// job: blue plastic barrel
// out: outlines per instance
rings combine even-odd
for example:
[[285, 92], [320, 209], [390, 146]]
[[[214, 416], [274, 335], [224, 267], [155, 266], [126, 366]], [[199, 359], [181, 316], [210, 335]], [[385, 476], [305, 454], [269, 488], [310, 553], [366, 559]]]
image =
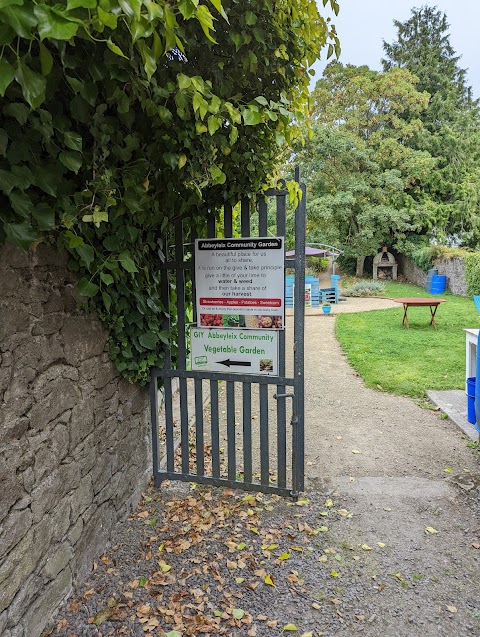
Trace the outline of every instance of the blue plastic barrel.
[[432, 275], [430, 290], [430, 294], [441, 294], [445, 292], [446, 288], [446, 283], [447, 277], [444, 275]]
[[480, 429], [480, 347], [477, 347], [476, 373], [475, 394], [475, 402], [476, 422], [475, 426], [478, 432]]
[[475, 395], [476, 381], [476, 377], [467, 378], [467, 419], [470, 424], [476, 425]]

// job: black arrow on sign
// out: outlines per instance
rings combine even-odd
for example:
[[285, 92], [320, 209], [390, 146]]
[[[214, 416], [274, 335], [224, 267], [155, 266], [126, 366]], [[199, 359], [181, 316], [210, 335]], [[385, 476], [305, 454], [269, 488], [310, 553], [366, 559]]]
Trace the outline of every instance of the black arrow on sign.
[[229, 367], [232, 366], [251, 366], [251, 362], [241, 361], [232, 361], [228, 359], [224, 361], [218, 361], [218, 364], [221, 364]]

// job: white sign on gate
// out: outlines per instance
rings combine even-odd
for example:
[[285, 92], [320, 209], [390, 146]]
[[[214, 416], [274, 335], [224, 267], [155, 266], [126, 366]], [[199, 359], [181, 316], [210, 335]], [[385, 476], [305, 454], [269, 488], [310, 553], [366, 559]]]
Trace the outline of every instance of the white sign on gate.
[[196, 328], [192, 327], [190, 332], [191, 340], [191, 369], [197, 371], [230, 372], [278, 376], [278, 332], [273, 330], [233, 329]]
[[284, 296], [285, 292], [284, 273], [284, 264], [285, 254], [283, 237], [197, 239], [195, 243], [195, 277], [197, 304], [197, 310], [200, 326], [221, 328], [236, 325], [260, 329], [284, 329]]

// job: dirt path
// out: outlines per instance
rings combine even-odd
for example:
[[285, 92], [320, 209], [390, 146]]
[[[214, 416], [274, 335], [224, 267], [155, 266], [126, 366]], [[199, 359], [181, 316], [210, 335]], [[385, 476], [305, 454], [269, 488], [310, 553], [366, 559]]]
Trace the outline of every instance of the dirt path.
[[[449, 421], [440, 419], [439, 414], [421, 408], [411, 400], [368, 389], [347, 363], [334, 334], [335, 321], [308, 316], [306, 323], [309, 346], [306, 350], [306, 440], [307, 490], [336, 494], [353, 516], [349, 525], [336, 538], [336, 544], [356, 544], [364, 542], [373, 547], [371, 571], [363, 575], [363, 586], [350, 582], [345, 590], [384, 621], [381, 631], [372, 625], [364, 630], [367, 635], [455, 635], [480, 634], [480, 564], [478, 546], [480, 521], [463, 496], [464, 487], [478, 493], [479, 478], [478, 465], [463, 437]], [[373, 596], [367, 579], [373, 576], [398, 580], [403, 586], [393, 594]], [[346, 627], [335, 634], [354, 635], [358, 629]], [[389, 547], [388, 552], [378, 550], [378, 541]], [[439, 533], [425, 532], [429, 526]]]
[[[263, 496], [244, 501], [244, 494], [202, 488], [191, 492], [186, 485], [165, 486], [158, 492], [151, 491], [127, 525], [118, 529], [110, 548], [84, 586], [76, 590], [72, 601], [60, 610], [55, 636], [164, 635], [175, 629], [174, 637], [201, 634], [261, 637], [289, 634], [283, 627], [293, 623], [298, 635], [351, 637], [361, 634], [371, 637], [472, 637], [480, 634], [480, 521], [477, 516], [480, 475], [478, 459], [451, 422], [407, 399], [368, 389], [347, 363], [335, 337], [335, 317], [320, 316], [313, 309], [306, 319], [306, 499], [298, 507], [287, 501]], [[350, 299], [334, 309], [340, 311], [397, 307], [392, 301], [377, 299]], [[164, 557], [158, 560], [159, 543]]]

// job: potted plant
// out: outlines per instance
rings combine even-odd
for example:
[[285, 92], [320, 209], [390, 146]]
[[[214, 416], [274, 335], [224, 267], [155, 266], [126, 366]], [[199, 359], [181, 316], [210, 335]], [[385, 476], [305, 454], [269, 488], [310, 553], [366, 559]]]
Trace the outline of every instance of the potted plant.
[[324, 314], [329, 314], [331, 311], [331, 304], [328, 302], [323, 302], [322, 305], [322, 310]]

